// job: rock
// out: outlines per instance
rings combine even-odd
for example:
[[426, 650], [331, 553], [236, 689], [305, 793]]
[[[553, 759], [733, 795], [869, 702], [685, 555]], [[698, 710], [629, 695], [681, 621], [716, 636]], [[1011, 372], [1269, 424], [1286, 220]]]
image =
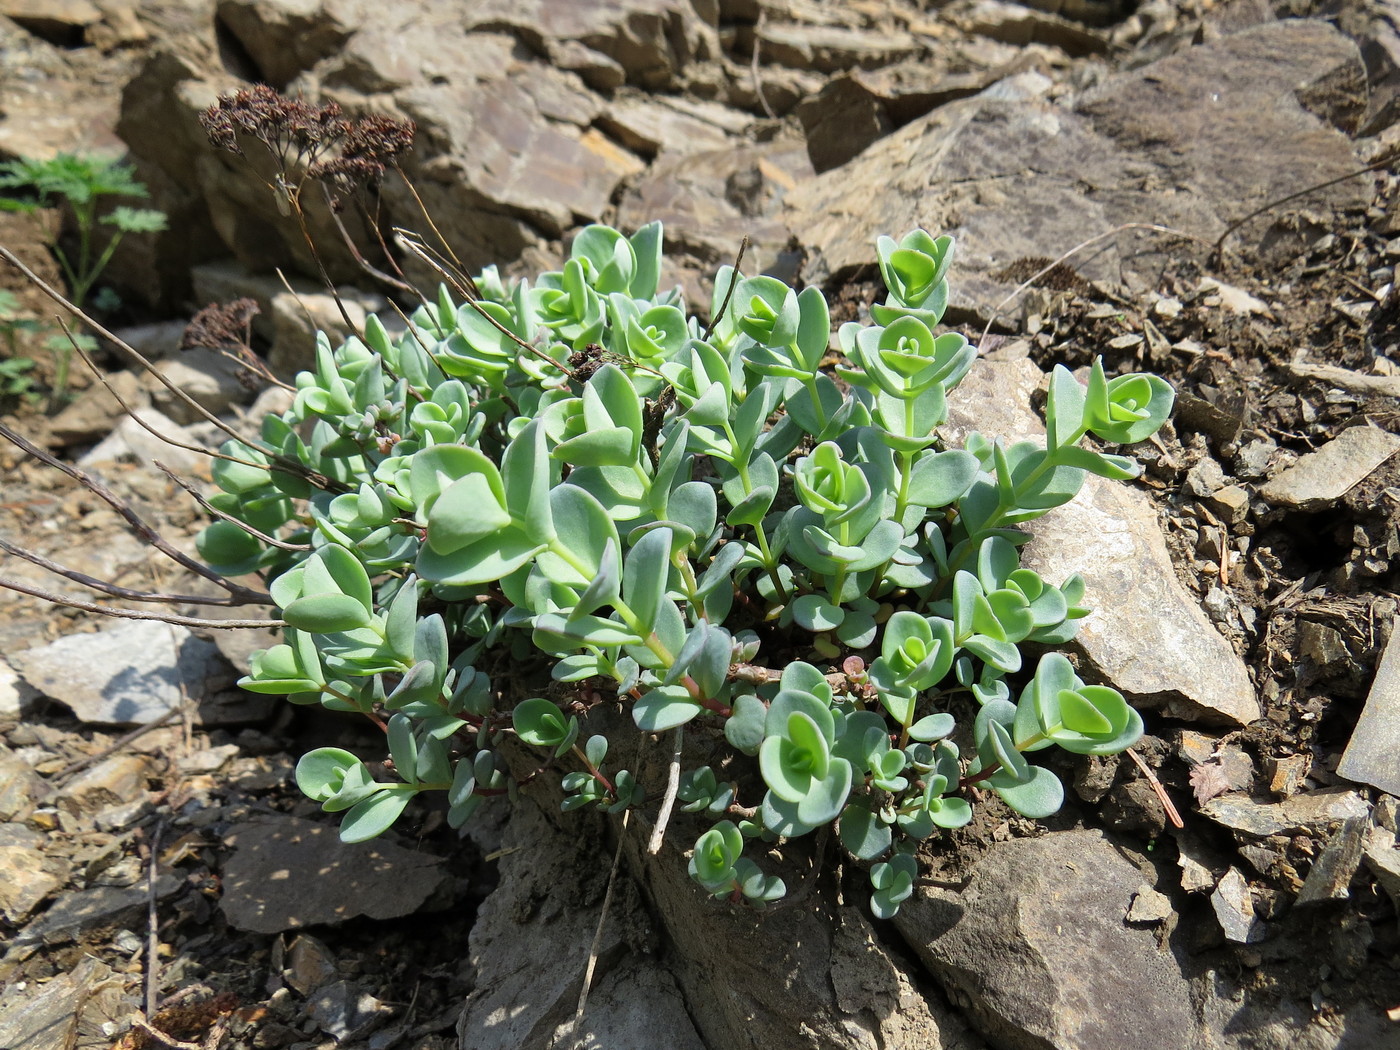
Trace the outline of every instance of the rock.
[[599, 127], [631, 151], [648, 160], [654, 159], [659, 154], [688, 154], [721, 148], [729, 142], [729, 134], [724, 128], [678, 108], [666, 97], [655, 98], [623, 98], [609, 105], [598, 121]]
[[[1198, 397], [1186, 390], [1180, 390], [1178, 394], [1174, 415], [1178, 425], [1201, 431], [1215, 438], [1222, 444], [1235, 442], [1245, 422], [1244, 415], [1249, 409], [1243, 401], [1217, 395], [1214, 401]], [[1199, 345], [1191, 344], [1188, 348], [1193, 352], [1201, 352]]]
[[596, 91], [610, 92], [626, 84], [627, 72], [619, 63], [605, 55], [574, 40], [550, 41], [551, 65], [561, 70], [577, 73], [587, 86]]
[[[63, 944], [77, 939], [83, 932], [114, 925], [135, 914], [143, 914], [148, 902], [148, 889], [143, 877], [138, 884], [124, 888], [96, 885], [62, 894], [43, 914], [14, 936], [12, 943], [16, 948], [39, 944]], [[185, 886], [184, 880], [167, 872], [159, 874], [155, 883], [155, 895], [158, 900], [169, 898]]]
[[[325, 331], [335, 345], [351, 333], [335, 301], [322, 284], [302, 278], [292, 278], [290, 291], [276, 275], [252, 272], [240, 262], [226, 259], [195, 266], [192, 275], [195, 299], [203, 303], [223, 303], [246, 297], [258, 303], [259, 311], [252, 319], [253, 331], [271, 344], [269, 359], [274, 370], [289, 376], [301, 369], [314, 365], [314, 337], [316, 331]], [[363, 291], [351, 285], [341, 285], [335, 290], [357, 328], [362, 328], [367, 313], [384, 310], [387, 304], [383, 297]]]
[[1236, 868], [1231, 867], [1221, 879], [1211, 896], [1211, 904], [1226, 939], [1234, 943], [1243, 944], [1259, 940], [1263, 935], [1263, 929], [1256, 917], [1247, 880]]
[[51, 446], [62, 447], [95, 442], [105, 437], [124, 417], [125, 411], [116, 396], [133, 408], [140, 409], [148, 407], [150, 399], [136, 374], [124, 370], [105, 374], [107, 381], [115, 391], [117, 396], [102, 383], [96, 383], [81, 393], [49, 422], [48, 433]]
[[816, 172], [821, 173], [844, 164], [871, 144], [891, 131], [894, 126], [877, 96], [853, 75], [833, 78], [819, 94], [803, 101], [796, 109], [806, 136], [809, 157]]
[[113, 334], [149, 360], [156, 361], [177, 354], [188, 323], [187, 319], [155, 322], [116, 329]]
[[47, 791], [46, 783], [24, 760], [7, 750], [0, 750], [0, 821], [7, 821], [28, 810], [33, 802], [43, 797]]
[[353, 18], [364, 18], [368, 13], [368, 5], [349, 0], [220, 0], [215, 11], [219, 22], [241, 45], [255, 64], [264, 81], [280, 88], [285, 87], [300, 73], [311, 68], [316, 62], [337, 52], [353, 32]]
[[[551, 120], [586, 128], [596, 121], [605, 108], [604, 100], [586, 88], [580, 76], [574, 72], [558, 69], [551, 65], [536, 65], [532, 70], [532, 76], [521, 81], [521, 86], [529, 93], [541, 115]], [[657, 101], [672, 101], [662, 95]], [[646, 101], [644, 95], [638, 101]]]
[[[1151, 930], [1126, 927], [1123, 917], [1142, 882], [1142, 872], [1097, 831], [1082, 830], [996, 843], [974, 868], [971, 880], [963, 890], [917, 891], [892, 921], [918, 957], [967, 1009], [993, 1044], [1018, 1050], [1047, 1047], [1065, 1050], [1201, 1047], [1203, 1034], [1195, 1020], [1178, 963]], [[1122, 988], [1132, 988], [1133, 1010], [1120, 1010]]]
[[1180, 883], [1183, 890], [1189, 893], [1209, 892], [1215, 888], [1216, 880], [1213, 870], [1214, 858], [1207, 853], [1195, 838], [1183, 833], [1177, 833], [1178, 851], [1177, 864], [1181, 871]]
[[1335, 438], [1315, 451], [1304, 455], [1294, 464], [1273, 477], [1261, 489], [1259, 495], [1271, 504], [1305, 512], [1319, 511], [1332, 505], [1400, 450], [1400, 436], [1370, 425], [1346, 428]]
[[1381, 397], [1400, 398], [1400, 375], [1370, 375], [1332, 365], [1301, 362], [1289, 362], [1283, 366], [1288, 373], [1301, 379], [1318, 381], [1339, 389], [1359, 394]]
[[1156, 923], [1164, 920], [1173, 913], [1170, 898], [1143, 883], [1134, 896], [1125, 919], [1131, 923]]
[[[353, 332], [346, 325], [337, 298], [354, 325], [354, 333], [362, 332], [367, 315], [386, 310], [387, 302], [380, 296], [363, 294], [357, 288], [341, 287], [335, 296], [322, 292], [277, 293], [271, 300], [272, 344], [267, 361], [275, 374], [289, 379], [302, 370], [314, 370], [317, 332], [325, 332], [335, 346]], [[390, 331], [402, 327], [391, 320]]]
[[[833, 1050], [986, 1049], [954, 1012], [924, 992], [897, 957], [885, 950], [867, 918], [855, 906], [787, 907], [756, 916], [751, 910], [718, 906], [687, 874], [685, 852], [710, 822], [675, 813], [659, 855], [645, 850], [653, 829], [645, 811], [634, 810], [623, 838], [625, 868], [609, 910], [620, 930], [609, 921], [603, 944], [625, 943], [626, 953], [603, 954], [585, 1021], [597, 1046], [667, 1046], [766, 1047], [801, 1045]], [[472, 936], [474, 956], [483, 960], [476, 979], [500, 988], [468, 1013], [474, 1027], [459, 1027], [461, 1048], [514, 1047], [528, 1026], [543, 1039], [572, 1014], [577, 996], [578, 960], [586, 957], [593, 926], [575, 932], [572, 913], [596, 906], [613, 853], [602, 845], [610, 828], [591, 813], [560, 814], [558, 785], [537, 777], [507, 818], [501, 850], [521, 843], [526, 849], [502, 855], [502, 903], [528, 896], [510, 927], [505, 907], [488, 922], [484, 911]], [[536, 985], [526, 983], [551, 957], [529, 953], [513, 979], [490, 962], [495, 952], [513, 952], [508, 938], [489, 954], [476, 940], [488, 928], [539, 944], [551, 928], [580, 946], [568, 953], [567, 976], [550, 968]], [[636, 1038], [608, 1038], [614, 1022], [636, 1033], [648, 998], [657, 1000], [663, 1032]], [[804, 839], [783, 848], [801, 860], [780, 866], [791, 893], [811, 870]], [[621, 731], [620, 716], [593, 708], [584, 733]], [[514, 773], [523, 776], [537, 766], [537, 757], [507, 750]], [[603, 1027], [594, 1011], [595, 999], [620, 1012]], [[652, 922], [659, 924], [665, 951], [655, 955]], [[559, 1003], [547, 1026], [533, 1022], [552, 1003]], [[673, 1012], [669, 987], [679, 989], [683, 1008]], [[634, 889], [647, 895], [645, 910], [634, 910]], [[520, 875], [504, 868], [518, 855]], [[523, 998], [511, 998], [511, 987], [526, 989]], [[484, 1032], [478, 1026], [494, 1017], [494, 1028]], [[629, 982], [640, 982], [641, 993], [628, 992]], [[684, 1033], [691, 1024], [701, 1043]], [[773, 858], [758, 859], [768, 871]]]
[[26, 683], [4, 659], [0, 657], [0, 722], [20, 718], [38, 694]]
[[1238, 485], [1231, 484], [1220, 488], [1212, 493], [1204, 500], [1209, 506], [1222, 520], [1231, 525], [1238, 525], [1245, 521], [1249, 511], [1250, 496], [1247, 490]]
[[136, 13], [134, 6], [127, 6], [119, 0], [115, 3], [109, 2], [102, 6], [103, 16], [101, 21], [86, 26], [84, 32], [85, 42], [105, 53], [109, 53], [123, 47], [145, 43], [151, 35]]
[[309, 998], [306, 1009], [321, 1031], [333, 1038], [337, 1044], [364, 1038], [392, 1017], [395, 1011], [365, 991], [347, 981], [338, 981], [323, 988]]
[[1245, 844], [1240, 846], [1238, 851], [1260, 875], [1267, 875], [1274, 867], [1285, 859], [1284, 854], [1277, 851], [1249, 844]]
[[[1080, 99], [1076, 108], [1127, 151], [1139, 150], [1185, 180], [1216, 208], [1230, 208], [1229, 218], [1238, 218], [1261, 205], [1303, 187], [1294, 180], [1300, 171], [1285, 172], [1276, 167], [1279, 143], [1314, 156], [1321, 167], [1308, 173], [1308, 181], [1343, 173], [1355, 162], [1342, 139], [1343, 112], [1365, 104], [1365, 71], [1353, 42], [1320, 21], [1290, 20], [1264, 24], [1170, 56], [1140, 69], [1107, 79]], [[1329, 108], [1319, 107], [1315, 91], [1317, 84], [1352, 84], [1352, 97], [1334, 94]], [[1255, 234], [1264, 237], [1266, 223]]]
[[472, 108], [474, 123], [469, 138], [456, 145], [471, 157], [471, 187], [505, 212], [518, 214], [548, 237], [557, 238], [574, 225], [576, 216], [595, 221], [603, 216], [614, 190], [623, 179], [640, 173], [645, 164], [594, 129], [581, 131], [552, 121], [537, 113], [531, 95], [513, 79], [502, 79], [475, 86]]
[[[27, 31], [7, 17], [0, 20], [0, 61], [5, 83], [5, 104], [0, 126], [0, 151], [7, 157], [48, 159], [62, 152], [72, 152], [80, 142], [85, 151], [116, 157], [122, 153], [123, 145], [111, 132], [116, 102], [115, 92], [93, 89], [67, 55], [66, 47], [81, 45], [82, 27], [55, 25], [55, 34], [65, 41], [60, 47]], [[21, 3], [38, 17], [53, 7], [45, 0], [8, 0], [17, 7]], [[73, 9], [79, 6], [79, 0], [72, 0]]]
[[[1020, 84], [1003, 82], [976, 96], [949, 103], [881, 139], [847, 164], [800, 185], [785, 201], [783, 216], [809, 252], [808, 281], [821, 282], [875, 262], [873, 235], [882, 232], [898, 237], [915, 226], [958, 236], [949, 318], [985, 320], [1014, 285], [995, 277], [1018, 258], [1049, 257], [1126, 222], [1161, 222], [1213, 241], [1231, 222], [1263, 204], [1359, 167], [1349, 139], [1308, 112], [1297, 102], [1297, 89], [1340, 67], [1359, 66], [1354, 46], [1336, 31], [1313, 20], [1265, 25], [1108, 78], [1070, 105], [1006, 96]], [[1088, 279], [1122, 280], [1151, 257], [1126, 239], [1074, 264]], [[1365, 206], [1355, 185], [1340, 184], [1311, 207]], [[1264, 222], [1235, 235], [1232, 245], [1261, 243], [1272, 227]], [[1219, 105], [1201, 106], [1215, 92]]]
[[71, 814], [93, 814], [113, 806], [144, 800], [146, 796], [147, 780], [155, 774], [155, 768], [146, 756], [124, 752], [119, 752], [82, 771], [62, 787], [57, 796], [58, 807]]
[[1273, 312], [1266, 303], [1235, 286], [1225, 284], [1213, 278], [1202, 278], [1198, 285], [1198, 291], [1205, 295], [1204, 305], [1220, 305], [1236, 314], [1261, 316], [1273, 319]]
[[83, 954], [71, 969], [43, 983], [19, 990], [7, 990], [0, 1003], [0, 1045], [10, 1050], [52, 1050], [56, 1048], [91, 1047], [99, 1044], [79, 1040], [82, 1035], [102, 1032], [104, 1025], [111, 1025], [108, 1031], [118, 1030], [114, 1022], [124, 1019], [136, 1005], [140, 975], [118, 975], [107, 965], [91, 955]]
[[48, 862], [37, 848], [0, 845], [0, 917], [13, 926], [19, 926], [37, 906], [62, 887], [66, 881], [59, 865]]
[[999, 66], [954, 73], [948, 71], [948, 64], [923, 57], [872, 70], [856, 70], [833, 77], [818, 93], [803, 100], [795, 111], [803, 127], [813, 168], [820, 173], [845, 163], [879, 138], [942, 105], [975, 94], [1025, 66], [1024, 60]]
[[1377, 825], [1395, 834], [1400, 832], [1400, 826], [1397, 826], [1397, 813], [1400, 809], [1400, 798], [1387, 793], [1381, 795], [1376, 801], [1373, 811], [1373, 817]]
[[788, 137], [770, 142], [659, 160], [623, 191], [618, 207], [617, 225], [632, 230], [655, 218], [664, 222], [667, 251], [673, 264], [686, 255], [696, 260], [697, 268], [680, 276], [690, 305], [708, 312], [714, 273], [720, 264], [733, 262], [744, 235], [750, 238], [751, 248], [744, 265], [745, 272], [770, 272], [790, 241], [787, 227], [775, 217], [787, 193], [812, 173], [804, 144]]
[[[1022, 527], [1036, 538], [1023, 549], [1023, 564], [1056, 584], [1077, 571], [1086, 578], [1086, 603], [1093, 608], [1071, 646], [1082, 651], [1100, 675], [1142, 707], [1163, 707], [1172, 717], [1226, 724], [1245, 724], [1259, 717], [1259, 707], [1245, 665], [1227, 642], [1208, 622], [1198, 602], [1179, 583], [1151, 502], [1122, 483], [1089, 477], [1075, 500]], [[1011, 441], [1031, 438], [1043, 442], [1044, 429], [1029, 408], [1032, 395], [1045, 378], [1029, 360], [1009, 362], [981, 361], [949, 398], [950, 416], [944, 433], [961, 441], [972, 429]]]
[[1371, 785], [1393, 795], [1400, 795], [1400, 716], [1400, 631], [1392, 629], [1364, 707], [1337, 768], [1338, 774], [1350, 780]]
[[1218, 738], [1192, 730], [1183, 729], [1180, 734], [1180, 738], [1177, 750], [1178, 757], [1192, 766], [1202, 764], [1208, 761], [1215, 755]]
[[1201, 807], [1201, 813], [1213, 821], [1238, 832], [1259, 838], [1291, 831], [1318, 831], [1331, 822], [1369, 815], [1369, 805], [1357, 792], [1338, 788], [1299, 794], [1278, 803], [1257, 802], [1242, 794], [1226, 794], [1210, 800]]
[[1349, 897], [1349, 885], [1360, 863], [1367, 840], [1367, 833], [1370, 823], [1367, 817], [1354, 817], [1345, 820], [1315, 859], [1296, 901], [1300, 905]]
[[216, 772], [224, 767], [229, 760], [239, 755], [240, 749], [236, 743], [202, 748], [177, 758], [175, 765], [180, 773], [186, 775], [203, 775]]
[[[523, 1050], [545, 1050], [572, 1019], [599, 919], [610, 865], [599, 861], [592, 836], [563, 833], [552, 826], [532, 801], [524, 798], [505, 826], [499, 886], [483, 903], [469, 939], [469, 956], [476, 975], [457, 1027], [461, 1047], [519, 1047]], [[637, 952], [654, 934], [634, 886], [624, 873], [615, 887], [598, 953], [599, 963], [580, 1035], [588, 1046], [670, 1046], [700, 1050], [702, 1044], [663, 957]], [[564, 901], [556, 890], [568, 886]]]
[[1290, 797], [1299, 791], [1312, 764], [1312, 755], [1307, 753], [1273, 759], [1269, 788], [1270, 792], [1282, 798]]
[[1223, 470], [1217, 461], [1207, 456], [1201, 460], [1187, 471], [1184, 486], [1187, 491], [1199, 498], [1206, 498], [1225, 485]]
[[[218, 415], [227, 411], [233, 403], [250, 401], [253, 391], [237, 377], [247, 369], [218, 351], [201, 347], [186, 351], [177, 357], [162, 362], [156, 367], [166, 380], [211, 413]], [[179, 424], [196, 423], [204, 418], [195, 408], [162, 384], [154, 383], [151, 395], [154, 406]]]
[[335, 958], [323, 942], [307, 934], [300, 934], [293, 941], [287, 955], [287, 966], [282, 973], [289, 985], [301, 995], [307, 997], [334, 979], [337, 972]]
[[977, 0], [969, 6], [953, 6], [945, 13], [950, 21], [965, 32], [1010, 44], [1025, 46], [1033, 43], [1048, 44], [1059, 48], [1071, 56], [1102, 54], [1108, 49], [1108, 41], [1104, 36], [1046, 10], [1036, 10], [1037, 4], [1023, 5], [997, 0]]
[[1396, 907], [1400, 910], [1400, 849], [1396, 849], [1396, 837], [1394, 833], [1381, 828], [1373, 828], [1365, 848], [1364, 859], [1367, 866], [1372, 872], [1381, 888], [1390, 896]]
[[694, 61], [718, 56], [718, 43], [715, 31], [715, 8], [709, 4], [695, 4], [687, 0], [619, 0], [605, 4], [579, 4], [569, 0], [481, 0], [470, 9], [467, 28], [507, 29], [532, 42], [536, 52], [549, 56], [563, 46], [576, 42], [608, 58], [626, 73], [627, 82], [655, 90], [674, 90], [678, 79]]
[[115, 429], [105, 438], [78, 459], [78, 466], [88, 468], [104, 463], [135, 462], [150, 466], [159, 461], [178, 474], [188, 475], [205, 460], [198, 454], [171, 441], [186, 445], [196, 444], [191, 433], [154, 408], [143, 408], [121, 418]]
[[[899, 1050], [936, 1046], [949, 1050], [982, 1050], [983, 1046], [957, 1014], [925, 995], [875, 935], [868, 920], [855, 907], [840, 908], [834, 919], [827, 909], [789, 909], [756, 919], [735, 910], [717, 909], [688, 877], [679, 850], [669, 844], [656, 859], [643, 856], [644, 833], [628, 840], [628, 858], [634, 872], [640, 871], [654, 911], [665, 925], [675, 979], [706, 1046], [755, 1047], [792, 1046], [792, 1033], [801, 1031], [808, 1046], [846, 1050], [878, 1046]], [[682, 837], [674, 823], [667, 841]], [[742, 962], [732, 947], [743, 942]]]
[[253, 820], [224, 836], [235, 851], [224, 868], [221, 907], [230, 924], [238, 929], [258, 933], [275, 933], [308, 925], [340, 922], [361, 914], [380, 920], [411, 914], [442, 886], [445, 876], [439, 858], [408, 850], [382, 839], [360, 844], [341, 843], [333, 826], [287, 816], [273, 820]]
[[61, 46], [69, 46], [82, 40], [84, 30], [102, 19], [102, 11], [88, 0], [3, 0], [0, 4], [0, 15], [10, 19], [25, 29], [44, 39]]
[[769, 62], [805, 70], [812, 69], [825, 74], [857, 67], [864, 68], [883, 66], [908, 58], [918, 50], [918, 41], [909, 33], [852, 28], [834, 25], [817, 25], [776, 22], [760, 23], [757, 33], [761, 58]]
[[229, 684], [230, 675], [213, 644], [194, 637], [186, 628], [153, 621], [125, 621], [97, 632], [67, 636], [48, 645], [13, 654], [11, 658], [27, 682], [47, 696], [66, 704], [82, 721], [96, 724], [133, 725], [147, 722], [182, 704], [185, 694], [199, 701], [198, 717], [217, 717], [215, 690]]

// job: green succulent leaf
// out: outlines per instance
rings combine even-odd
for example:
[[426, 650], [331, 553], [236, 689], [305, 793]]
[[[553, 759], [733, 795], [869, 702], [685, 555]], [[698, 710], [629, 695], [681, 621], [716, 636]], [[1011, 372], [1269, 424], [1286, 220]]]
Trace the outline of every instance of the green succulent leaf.
[[840, 838], [843, 846], [851, 855], [860, 860], [872, 860], [887, 853], [893, 841], [891, 828], [879, 819], [873, 811], [866, 806], [853, 803], [845, 808], [840, 818]]
[[518, 704], [512, 713], [512, 722], [518, 736], [527, 744], [554, 750], [557, 757], [571, 748], [579, 733], [578, 718], [571, 716], [566, 718], [561, 710], [550, 701], [542, 698], [530, 698]]
[[342, 820], [339, 838], [346, 843], [363, 842], [378, 836], [388, 829], [402, 814], [414, 793], [406, 791], [380, 791], [359, 802], [349, 809]]
[[633, 704], [633, 719], [639, 729], [648, 732], [659, 732], [677, 727], [690, 721], [702, 712], [703, 708], [692, 698], [684, 686], [674, 685], [665, 685], [652, 688]]

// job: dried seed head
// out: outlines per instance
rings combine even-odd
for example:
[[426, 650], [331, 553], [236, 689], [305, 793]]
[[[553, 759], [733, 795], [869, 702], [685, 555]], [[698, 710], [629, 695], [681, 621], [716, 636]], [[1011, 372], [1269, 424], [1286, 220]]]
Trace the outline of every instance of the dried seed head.
[[247, 346], [248, 326], [252, 319], [260, 313], [260, 308], [255, 300], [244, 297], [222, 304], [210, 304], [196, 313], [182, 335], [180, 346], [181, 351], [197, 348], [204, 348], [237, 350]]
[[303, 179], [324, 181], [331, 186], [336, 201], [359, 186], [382, 175], [391, 160], [411, 147], [416, 128], [414, 122], [374, 114], [348, 119], [339, 103], [315, 104], [285, 96], [263, 84], [224, 96], [198, 118], [214, 146], [242, 156], [241, 137], [257, 139], [281, 164], [283, 183], [297, 187]]

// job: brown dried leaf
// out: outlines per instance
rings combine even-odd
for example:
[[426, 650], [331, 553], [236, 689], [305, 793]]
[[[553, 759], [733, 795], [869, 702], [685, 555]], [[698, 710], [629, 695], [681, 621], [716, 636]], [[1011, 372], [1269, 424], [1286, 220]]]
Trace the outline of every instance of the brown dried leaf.
[[1223, 765], [1213, 758], [1212, 760], [1192, 767], [1189, 774], [1189, 779], [1198, 805], [1203, 805], [1211, 799], [1229, 790], [1231, 786], [1229, 777]]

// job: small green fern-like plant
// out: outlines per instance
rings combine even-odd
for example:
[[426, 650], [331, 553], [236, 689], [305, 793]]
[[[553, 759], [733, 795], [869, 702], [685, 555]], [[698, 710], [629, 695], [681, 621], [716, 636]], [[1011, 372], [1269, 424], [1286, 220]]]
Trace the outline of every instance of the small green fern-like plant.
[[[22, 158], [0, 164], [0, 190], [22, 191], [23, 196], [0, 196], [0, 210], [28, 211], [38, 206], [65, 204], [72, 210], [77, 240], [76, 251], [69, 253], [60, 242], [52, 247], [67, 282], [72, 305], [82, 309], [94, 285], [107, 267], [126, 234], [161, 232], [167, 228], [167, 217], [162, 211], [120, 205], [99, 216], [104, 197], [147, 198], [147, 188], [135, 179], [133, 167], [110, 158], [61, 153], [47, 159]], [[51, 336], [44, 345], [53, 354], [54, 370], [49, 399], [55, 408], [65, 400], [74, 343], [89, 354], [98, 347], [95, 338], [84, 333], [62, 333]], [[103, 288], [94, 301], [101, 307], [104, 300], [120, 302], [110, 288]], [[102, 243], [100, 228], [110, 229]]]
[[[868, 325], [842, 325], [835, 374], [822, 368], [832, 348], [828, 306], [820, 291], [721, 268], [708, 327], [686, 310], [678, 290], [659, 292], [663, 230], [655, 222], [629, 237], [600, 225], [581, 231], [562, 270], [508, 285], [490, 268], [475, 280], [481, 299], [462, 305], [443, 291], [395, 335], [371, 317], [361, 338], [318, 343], [315, 370], [299, 375], [292, 409], [262, 421], [261, 440], [224, 445], [214, 506], [231, 517], [204, 530], [199, 550], [223, 574], [262, 573], [286, 624], [283, 642], [254, 656], [244, 688], [367, 716], [385, 728], [392, 779], [377, 779], [359, 758], [335, 747], [312, 750], [296, 767], [300, 788], [342, 818], [342, 838], [361, 841], [386, 831], [418, 794], [444, 794], [450, 825], [460, 827], [485, 800], [517, 789], [501, 750], [513, 740], [560, 770], [566, 809], [595, 805], [613, 813], [671, 793], [610, 761], [637, 751], [612, 733], [583, 735], [587, 703], [614, 696], [639, 734], [695, 734], [734, 758], [682, 770], [673, 798], [707, 825], [690, 852], [690, 874], [708, 894], [761, 906], [784, 896], [784, 882], [757, 862], [769, 843], [834, 824], [842, 847], [869, 870], [873, 913], [886, 918], [913, 892], [918, 842], [970, 821], [969, 787], [988, 787], [1022, 815], [1044, 818], [1062, 805], [1062, 782], [1029, 756], [1052, 745], [1078, 754], [1113, 755], [1138, 740], [1143, 723], [1115, 689], [1083, 682], [1056, 646], [1069, 640], [1086, 610], [1082, 578], [1050, 582], [1020, 564], [1021, 524], [1073, 498], [1089, 473], [1125, 480], [1138, 472], [1131, 459], [1081, 447], [1084, 436], [1126, 445], [1155, 433], [1173, 406], [1170, 386], [1150, 374], [1108, 378], [1096, 362], [1084, 386], [1061, 366], [1050, 378], [1045, 445], [971, 434], [959, 449], [940, 438], [952, 391], [977, 355], [961, 334], [939, 332], [954, 241], [919, 230], [876, 247], [888, 295]], [[532, 665], [548, 669], [549, 696], [515, 695], [497, 685]], [[951, 694], [971, 694], [978, 713], [957, 747]], [[1025, 667], [1022, 643], [1052, 650]]]
[[[24, 158], [0, 164], [0, 189], [25, 191], [34, 197], [33, 203], [11, 195], [0, 200], [9, 210], [65, 203], [72, 209], [78, 244], [72, 255], [59, 244], [53, 248], [68, 284], [72, 303], [82, 307], [95, 282], [101, 276], [126, 233], [156, 233], [167, 229], [167, 216], [158, 210], [119, 205], [103, 216], [98, 213], [104, 197], [144, 199], [149, 195], [145, 186], [135, 179], [133, 167], [110, 158], [62, 153], [44, 160]], [[102, 226], [109, 227], [105, 242], [100, 237]]]

